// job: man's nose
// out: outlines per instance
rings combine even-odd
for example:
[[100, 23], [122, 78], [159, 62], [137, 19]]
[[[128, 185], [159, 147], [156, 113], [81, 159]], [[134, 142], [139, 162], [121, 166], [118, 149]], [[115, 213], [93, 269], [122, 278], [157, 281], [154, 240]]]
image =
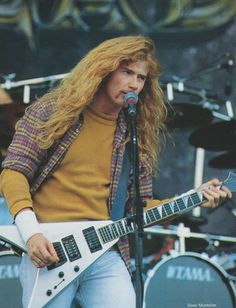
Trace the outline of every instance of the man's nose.
[[136, 76], [132, 76], [132, 77], [129, 81], [129, 87], [133, 90], [137, 90], [138, 88], [138, 81]]

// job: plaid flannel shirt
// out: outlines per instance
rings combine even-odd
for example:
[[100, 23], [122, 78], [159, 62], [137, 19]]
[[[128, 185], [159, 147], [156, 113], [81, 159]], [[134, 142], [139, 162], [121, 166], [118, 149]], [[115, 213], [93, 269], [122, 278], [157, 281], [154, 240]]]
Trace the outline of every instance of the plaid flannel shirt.
[[[2, 164], [3, 168], [8, 168], [20, 172], [26, 176], [29, 182], [32, 196], [36, 193], [39, 187], [59, 166], [73, 140], [78, 136], [83, 125], [83, 117], [82, 113], [76, 124], [71, 127], [65, 134], [52, 145], [52, 147], [46, 150], [39, 147], [35, 138], [37, 131], [35, 124], [35, 118], [39, 119], [43, 121], [47, 120], [53, 111], [54, 103], [50, 101], [48, 102], [37, 102], [28, 108], [24, 116], [18, 123], [16, 127], [16, 131], [11, 144], [8, 149], [8, 154]], [[127, 129], [127, 126], [123, 110], [121, 111], [118, 120], [113, 145], [111, 173], [111, 180], [109, 200], [109, 211], [111, 211], [117, 189], [122, 166], [125, 147], [123, 143]], [[144, 172], [144, 168], [140, 167], [140, 194], [142, 199], [148, 199], [152, 197], [152, 179], [151, 175]], [[130, 270], [130, 261], [128, 241], [127, 236], [123, 236], [118, 243], [118, 247], [122, 257]], [[128, 211], [132, 184], [132, 168], [131, 168], [128, 187], [126, 209]]]

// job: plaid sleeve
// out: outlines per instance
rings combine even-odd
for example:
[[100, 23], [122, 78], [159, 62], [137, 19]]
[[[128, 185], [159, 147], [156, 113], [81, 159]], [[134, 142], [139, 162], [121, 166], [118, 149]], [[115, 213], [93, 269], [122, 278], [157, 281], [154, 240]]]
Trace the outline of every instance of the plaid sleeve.
[[36, 136], [38, 131], [35, 125], [36, 118], [45, 121], [47, 117], [47, 108], [42, 107], [45, 103], [37, 102], [28, 108], [27, 107], [25, 114], [21, 120], [19, 120], [16, 126], [16, 130], [11, 143], [8, 149], [7, 155], [5, 159], [2, 164], [2, 167], [14, 170], [22, 173], [31, 181], [38, 169], [42, 161], [46, 158], [47, 154], [47, 150], [41, 149], [38, 145], [36, 140]]

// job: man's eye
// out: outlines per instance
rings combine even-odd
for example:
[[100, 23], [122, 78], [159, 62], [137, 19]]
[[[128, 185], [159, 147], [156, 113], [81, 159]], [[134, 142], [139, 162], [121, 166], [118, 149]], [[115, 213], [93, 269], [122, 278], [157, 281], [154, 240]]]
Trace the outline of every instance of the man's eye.
[[147, 80], [146, 79], [146, 77], [144, 76], [140, 76], [139, 79], [143, 81]]

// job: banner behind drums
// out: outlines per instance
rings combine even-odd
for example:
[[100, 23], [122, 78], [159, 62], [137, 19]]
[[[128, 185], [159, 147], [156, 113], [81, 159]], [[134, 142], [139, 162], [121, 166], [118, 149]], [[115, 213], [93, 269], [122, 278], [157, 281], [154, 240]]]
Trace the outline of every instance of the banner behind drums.
[[236, 295], [234, 283], [226, 277], [228, 274], [215, 263], [197, 253], [186, 253], [175, 256], [168, 257], [160, 262], [148, 273], [148, 277], [145, 283], [144, 294], [144, 308], [174, 308], [205, 307], [228, 308], [236, 308]]
[[8, 251], [0, 251], [0, 308], [21, 308], [22, 306], [21, 302], [22, 294], [22, 290], [19, 279], [19, 266], [21, 258], [14, 255]]

